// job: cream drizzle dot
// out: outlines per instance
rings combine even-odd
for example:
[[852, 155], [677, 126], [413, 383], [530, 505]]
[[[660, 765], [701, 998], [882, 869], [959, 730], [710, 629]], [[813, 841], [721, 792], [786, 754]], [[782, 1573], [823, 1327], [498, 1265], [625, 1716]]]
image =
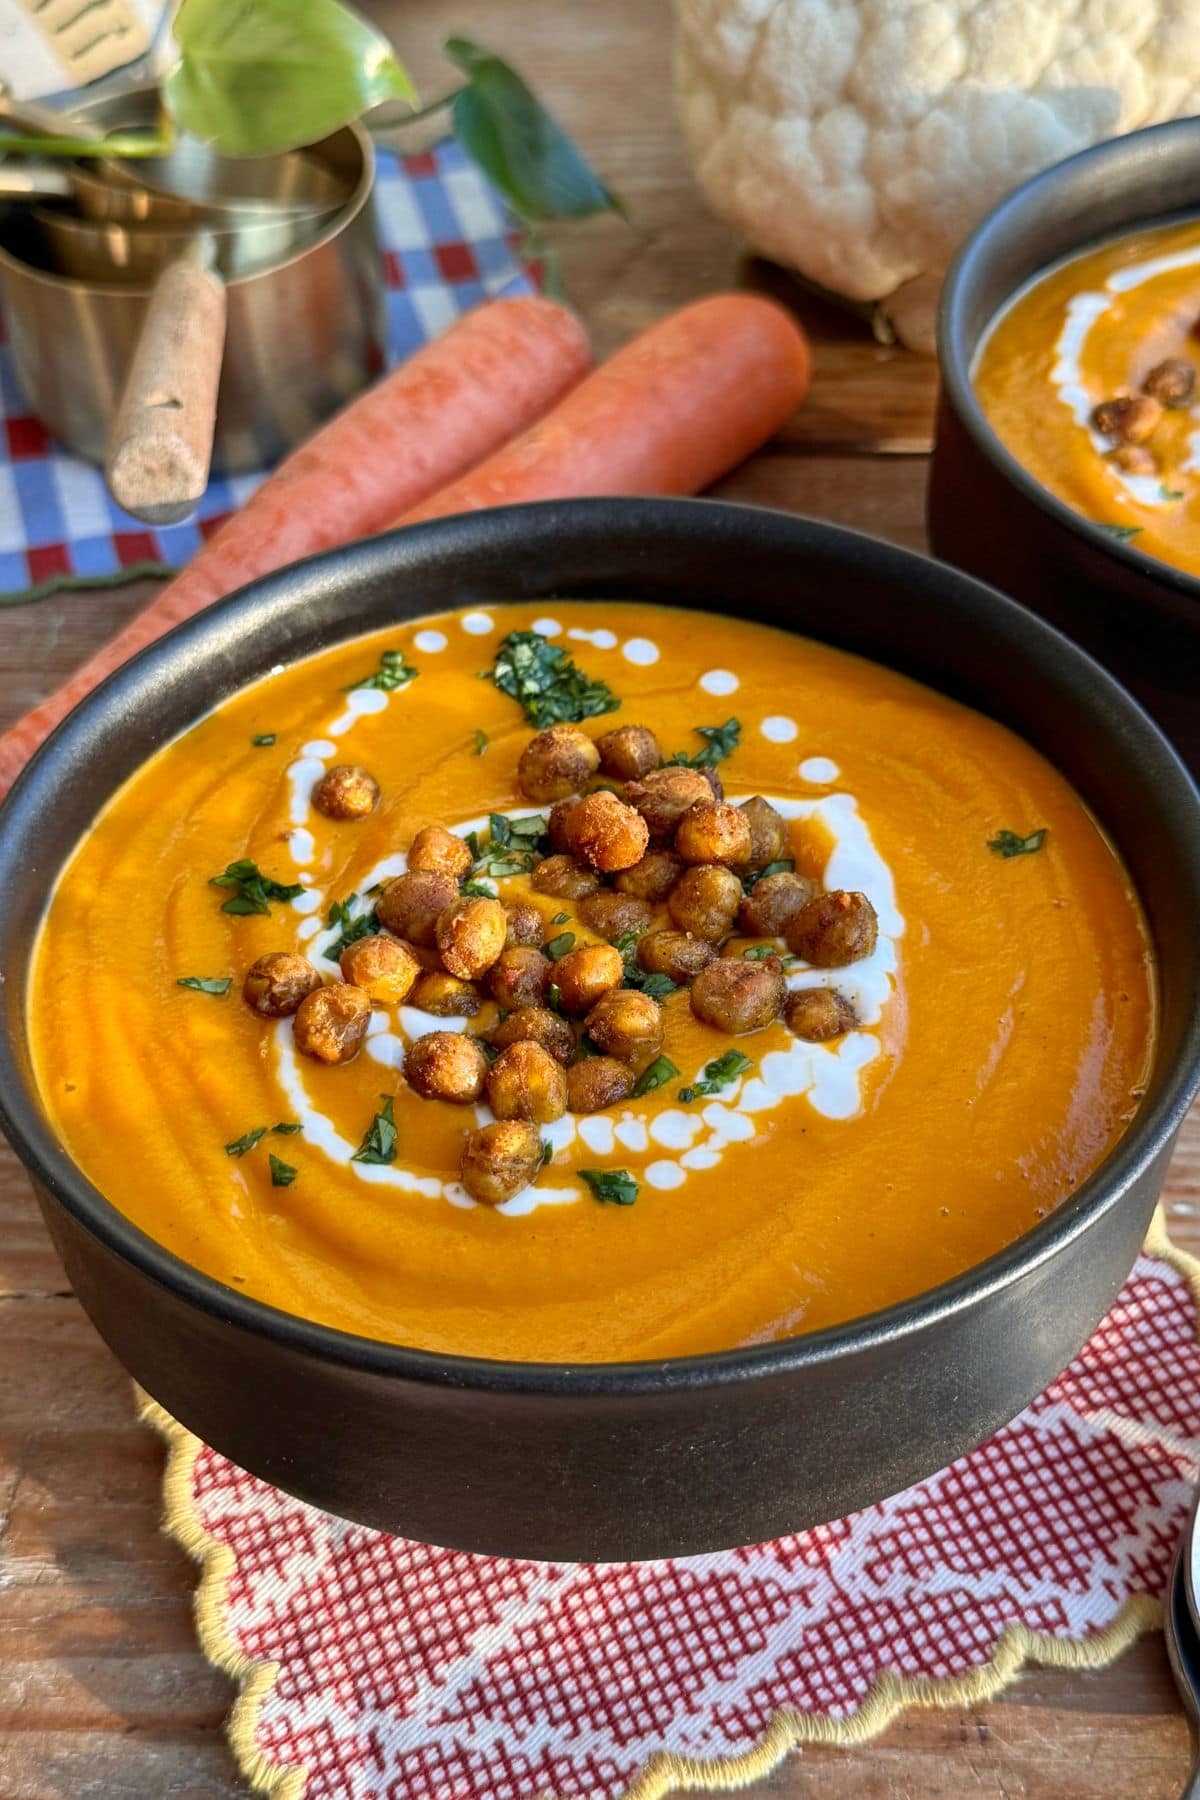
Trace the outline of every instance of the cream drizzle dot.
[[841, 772], [838, 765], [830, 759], [823, 757], [810, 757], [800, 764], [798, 772], [804, 780], [817, 784], [827, 784], [836, 780]]
[[473, 636], [484, 636], [495, 629], [495, 623], [492, 616], [482, 611], [471, 611], [464, 614], [460, 620], [460, 625], [465, 632]]
[[793, 741], [798, 736], [798, 725], [792, 718], [782, 715], [771, 715], [763, 719], [760, 727], [761, 733], [770, 743], [782, 744]]
[[415, 649], [427, 654], [439, 653], [447, 648], [448, 639], [441, 631], [430, 629], [423, 629], [416, 634], [413, 641]]
[[626, 660], [637, 666], [651, 666], [660, 659], [659, 647], [647, 638], [635, 637], [626, 641], [622, 648], [622, 653]]
[[563, 629], [560, 622], [550, 617], [544, 617], [534, 621], [531, 628], [533, 632], [544, 637], [549, 638], [561, 635]]
[[699, 686], [706, 692], [715, 696], [722, 696], [731, 694], [739, 688], [740, 684], [739, 678], [731, 671], [723, 669], [716, 669], [705, 672], [699, 679]]
[[591, 629], [576, 627], [568, 629], [567, 636], [572, 640], [589, 643], [600, 649], [614, 649], [618, 641], [616, 634], [606, 628]]
[[315, 739], [305, 744], [302, 748], [301, 753], [302, 757], [307, 758], [325, 759], [336, 754], [336, 745], [328, 739]]
[[644, 1171], [647, 1182], [656, 1189], [669, 1190], [682, 1186], [686, 1179], [686, 1174], [677, 1161], [665, 1160], [656, 1160], [649, 1164]]

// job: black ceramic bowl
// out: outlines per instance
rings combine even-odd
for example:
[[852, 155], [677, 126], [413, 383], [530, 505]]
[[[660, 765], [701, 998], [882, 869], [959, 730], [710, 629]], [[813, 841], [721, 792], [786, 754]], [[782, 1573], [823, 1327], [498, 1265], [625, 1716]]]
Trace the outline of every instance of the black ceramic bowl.
[[[945, 1465], [1008, 1419], [1066, 1364], [1111, 1304], [1138, 1250], [1200, 1067], [1200, 798], [1164, 738], [1106, 674], [1034, 616], [957, 572], [857, 534], [777, 513], [704, 502], [579, 501], [452, 518], [339, 551], [267, 578], [156, 643], [85, 702], [45, 746], [0, 812], [0, 958], [7, 1010], [0, 1040], [0, 1118], [35, 1179], [49, 1227], [79, 1297], [106, 1341], [139, 1382], [183, 1423], [244, 1467], [322, 1507], [420, 1540], [529, 1557], [608, 1559], [692, 1552], [757, 1540], [841, 1516]], [[529, 1365], [447, 1357], [362, 1340], [277, 1312], [190, 1269], [125, 1221], [81, 1175], [45, 1123], [29, 1068], [23, 1004], [31, 943], [57, 871], [100, 805], [148, 753], [270, 666], [395, 620], [458, 604], [553, 596], [628, 596], [756, 618], [876, 657], [1006, 721], [1061, 767], [1111, 829], [1141, 889], [1157, 941], [1164, 998], [1157, 1068], [1137, 1120], [1102, 1169], [1037, 1229], [992, 1260], [935, 1291], [848, 1326], [731, 1353], [618, 1365]]]
[[936, 554], [996, 585], [1044, 615], [1106, 663], [1164, 724], [1195, 770], [1200, 765], [1200, 580], [1141, 552], [1135, 540], [1122, 542], [1057, 499], [1005, 448], [982, 412], [970, 379], [975, 354], [992, 318], [1039, 271], [1114, 234], [1144, 229], [1183, 213], [1200, 213], [1200, 118], [1190, 118], [1143, 130], [1088, 149], [1026, 182], [990, 213], [963, 247], [948, 273], [942, 294], [938, 342], [941, 381], [936, 440], [928, 491], [929, 536]]

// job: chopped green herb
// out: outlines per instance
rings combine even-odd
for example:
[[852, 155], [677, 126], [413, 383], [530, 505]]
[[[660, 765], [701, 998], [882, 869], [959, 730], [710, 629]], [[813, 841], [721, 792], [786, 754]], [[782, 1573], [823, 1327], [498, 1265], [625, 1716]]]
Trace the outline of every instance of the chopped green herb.
[[640, 1097], [655, 1090], [680, 1074], [680, 1069], [665, 1056], [660, 1055], [640, 1075], [632, 1090], [633, 1097]]
[[471, 875], [487, 875], [494, 879], [530, 872], [549, 848], [548, 821], [542, 814], [512, 820], [501, 814], [490, 814], [489, 819], [489, 835], [486, 847], [480, 844], [478, 833], [468, 833], [466, 840], [474, 858]]
[[752, 961], [762, 961], [772, 957], [779, 957], [779, 952], [776, 946], [771, 944], [762, 944], [746, 948], [742, 953], [744, 959]]
[[566, 955], [574, 947], [576, 940], [575, 934], [571, 932], [561, 932], [542, 946], [542, 953], [552, 961], [556, 962]]
[[376, 882], [365, 890], [365, 897], [372, 898], [382, 892], [385, 884], [382, 882]]
[[1144, 528], [1125, 524], [1101, 522], [1101, 528], [1119, 541], [1127, 541], [1139, 535]]
[[473, 830], [466, 833], [464, 839], [474, 860], [478, 860], [480, 853], [480, 839], [477, 831]]
[[497, 896], [493, 885], [486, 885], [483, 881], [475, 880], [467, 880], [460, 886], [460, 892], [463, 897], [472, 897], [493, 899]]
[[298, 1172], [296, 1168], [284, 1162], [273, 1154], [269, 1154], [268, 1160], [272, 1187], [287, 1187], [295, 1180]]
[[719, 1092], [753, 1067], [753, 1062], [738, 1050], [730, 1050], [706, 1065], [699, 1080], [680, 1091], [678, 1097], [681, 1102], [686, 1103], [697, 1097], [706, 1096]]
[[554, 916], [550, 922], [552, 926], [557, 926], [567, 922], [570, 916], [568, 912], [562, 911]]
[[665, 973], [645, 973], [638, 967], [627, 967], [623, 985], [641, 991], [661, 1004], [670, 995], [678, 990], [678, 985]]
[[1183, 500], [1186, 496], [1184, 490], [1173, 489], [1167, 488], [1165, 485], [1160, 487], [1160, 492], [1161, 498], [1165, 501], [1171, 502]]
[[374, 1117], [358, 1149], [350, 1160], [366, 1164], [386, 1165], [394, 1162], [396, 1154], [397, 1132], [393, 1114], [393, 1097], [381, 1094], [382, 1106]]
[[210, 879], [210, 884], [235, 890], [233, 896], [223, 904], [221, 911], [233, 915], [269, 914], [269, 901], [286, 902], [304, 893], [301, 883], [284, 885], [263, 874], [251, 859], [240, 859], [229, 864], [222, 875]]
[[576, 1060], [582, 1060], [603, 1055], [604, 1053], [585, 1032], [581, 1034], [577, 1046], [577, 1055]]
[[639, 1190], [638, 1184], [626, 1170], [580, 1170], [580, 1175], [588, 1184], [596, 1200], [621, 1205], [632, 1205], [636, 1200]]
[[224, 1146], [226, 1153], [232, 1157], [241, 1157], [256, 1146], [261, 1139], [265, 1136], [269, 1128], [265, 1127], [257, 1127], [248, 1131], [240, 1138]]
[[303, 1128], [301, 1124], [293, 1122], [283, 1122], [275, 1124], [271, 1129], [272, 1135], [294, 1135], [299, 1133]]
[[350, 689], [368, 688], [391, 692], [407, 686], [420, 673], [417, 668], [407, 663], [404, 650], [385, 650], [381, 655], [379, 668], [369, 676], [350, 684]]
[[561, 989], [558, 984], [552, 983], [548, 986], [546, 997], [546, 1004], [548, 1009], [557, 1012], [561, 1012]]
[[273, 732], [268, 733], [264, 733], [253, 736], [251, 740], [253, 747], [271, 747], [277, 742], [277, 734]]
[[491, 675], [497, 687], [520, 704], [528, 721], [539, 730], [558, 722], [575, 722], [617, 709], [621, 703], [604, 681], [591, 680], [573, 661], [566, 650], [532, 631], [514, 631], [500, 643]]
[[740, 720], [731, 717], [722, 726], [701, 726], [695, 728], [696, 734], [705, 740], [704, 747], [690, 756], [687, 752], [680, 752], [668, 760], [671, 764], [699, 768], [712, 767], [729, 757], [738, 746], [741, 730]]
[[1047, 828], [1042, 827], [1023, 838], [1018, 834], [1008, 829], [999, 831], [996, 837], [988, 841], [988, 848], [1002, 857], [1009, 858], [1024, 854], [1031, 854], [1040, 850], [1047, 835]]
[[207, 978], [190, 976], [178, 979], [176, 985], [188, 989], [210, 995], [223, 996], [227, 994], [232, 984], [232, 978]]
[[489, 1066], [494, 1063], [500, 1054], [500, 1050], [485, 1038], [476, 1036], [472, 1038], [483, 1053]]
[[553, 1144], [548, 1140], [543, 1139], [542, 1144], [541, 1167], [549, 1164], [552, 1159], [554, 1152]]
[[342, 927], [339, 937], [324, 951], [324, 959], [337, 964], [348, 946], [369, 935], [378, 935], [382, 932], [374, 907], [356, 917], [351, 910], [358, 898], [357, 893], [352, 893], [345, 900], [333, 902], [329, 909], [326, 922], [328, 928]]
[[758, 871], [751, 871], [743, 877], [743, 890], [748, 893], [752, 891], [759, 881], [770, 875], [788, 872], [794, 872], [795, 865], [793, 859], [780, 859], [770, 863]]
[[488, 735], [481, 729], [477, 729], [475, 733], [474, 748], [474, 753], [478, 758], [486, 754], [489, 744]]

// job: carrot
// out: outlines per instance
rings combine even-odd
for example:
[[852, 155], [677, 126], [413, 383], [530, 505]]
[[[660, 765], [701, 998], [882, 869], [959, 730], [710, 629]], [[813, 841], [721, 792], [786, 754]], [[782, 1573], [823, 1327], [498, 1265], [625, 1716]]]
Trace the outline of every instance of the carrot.
[[0, 797], [5, 793], [29, 756], [74, 705], [129, 658], [167, 630], [248, 582], [297, 559], [384, 528], [388, 520], [465, 471], [547, 410], [583, 373], [590, 359], [586, 331], [572, 311], [543, 297], [497, 300], [474, 310], [352, 402], [295, 451], [135, 619], [49, 697], [0, 736]]
[[724, 294], [698, 301], [656, 323], [587, 376], [541, 420], [476, 467], [407, 510], [396, 523], [408, 524], [449, 514], [519, 502], [588, 495], [696, 493], [748, 456], [780, 427], [804, 397], [810, 374], [809, 347], [801, 328], [775, 303], [749, 294]]

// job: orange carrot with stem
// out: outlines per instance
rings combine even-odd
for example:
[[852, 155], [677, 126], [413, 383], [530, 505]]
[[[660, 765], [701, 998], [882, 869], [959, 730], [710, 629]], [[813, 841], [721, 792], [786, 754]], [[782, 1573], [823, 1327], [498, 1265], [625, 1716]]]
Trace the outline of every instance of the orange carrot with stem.
[[408, 524], [449, 514], [527, 501], [592, 495], [697, 493], [744, 459], [783, 424], [803, 398], [809, 382], [810, 354], [806, 337], [794, 320], [775, 303], [754, 295], [731, 293], [700, 300], [654, 324], [588, 375], [543, 418], [476, 467], [407, 510], [395, 522]]
[[590, 360], [586, 329], [569, 309], [543, 297], [495, 300], [468, 314], [338, 413], [283, 463], [134, 620], [43, 702], [0, 736], [0, 796], [6, 791], [30, 755], [73, 706], [118, 667], [167, 630], [250, 581], [298, 559], [384, 528], [390, 519], [459, 475], [539, 417], [582, 376]]

